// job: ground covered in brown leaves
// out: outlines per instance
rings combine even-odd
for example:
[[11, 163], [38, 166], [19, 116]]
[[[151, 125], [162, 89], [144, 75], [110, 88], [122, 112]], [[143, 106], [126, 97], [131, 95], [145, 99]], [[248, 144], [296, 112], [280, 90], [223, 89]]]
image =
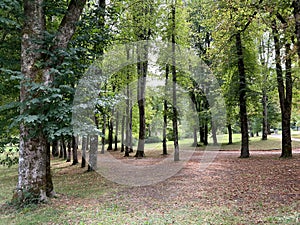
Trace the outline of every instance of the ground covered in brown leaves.
[[[161, 182], [152, 185], [136, 187], [117, 184], [106, 179], [97, 173], [88, 173], [78, 166], [72, 166], [57, 160], [53, 164], [54, 184], [58, 193], [56, 198], [44, 207], [45, 215], [55, 209], [58, 217], [53, 216], [47, 223], [52, 224], [300, 224], [300, 212], [299, 208], [300, 198], [300, 150], [294, 150], [293, 159], [280, 159], [280, 151], [253, 151], [249, 159], [239, 159], [237, 151], [221, 151], [205, 170], [199, 170], [201, 157], [204, 151], [195, 151], [192, 157], [177, 174]], [[16, 222], [18, 214], [6, 216]], [[140, 159], [139, 164], [145, 159]]]

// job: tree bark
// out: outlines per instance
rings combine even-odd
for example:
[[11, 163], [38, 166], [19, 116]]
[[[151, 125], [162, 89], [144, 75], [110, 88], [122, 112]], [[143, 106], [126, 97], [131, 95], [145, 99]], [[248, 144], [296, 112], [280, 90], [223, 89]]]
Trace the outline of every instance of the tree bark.
[[108, 137], [108, 146], [107, 150], [113, 150], [113, 110], [112, 113], [110, 114], [112, 114], [108, 121], [108, 132], [109, 130]]
[[298, 60], [298, 64], [300, 68], [300, 2], [299, 0], [295, 0], [294, 2], [293, 0], [293, 4], [294, 12], [293, 10], [295, 21], [295, 31], [297, 39], [297, 44], [296, 42], [297, 48]]
[[248, 128], [247, 106], [246, 99], [246, 77], [244, 61], [243, 49], [242, 45], [241, 34], [239, 30], [235, 36], [236, 38], [236, 48], [238, 59], [239, 82], [239, 99], [240, 113], [241, 135], [241, 152], [240, 157], [242, 158], [246, 158], [250, 157], [249, 149]]
[[73, 160], [72, 165], [75, 165], [79, 163], [78, 160], [78, 143], [77, 136], [76, 138], [73, 134], [72, 139], [72, 152]]
[[70, 162], [71, 160], [71, 140], [68, 140], [67, 145], [67, 157], [66, 162]]
[[211, 128], [213, 141], [213, 145], [218, 145], [217, 134], [217, 128], [214, 121], [212, 119], [211, 124]]
[[54, 157], [58, 157], [59, 155], [58, 140], [54, 140], [52, 143], [52, 156]]
[[123, 115], [122, 117], [122, 121], [121, 124], [122, 122], [121, 129], [121, 152], [124, 152], [125, 150], [124, 140], [125, 126], [125, 115]]
[[263, 93], [262, 99], [263, 113], [262, 130], [262, 140], [267, 140], [268, 132], [268, 112], [267, 103], [268, 101], [266, 91], [264, 88]]
[[104, 154], [105, 144], [106, 128], [106, 116], [107, 115], [103, 114], [103, 118], [102, 131], [101, 146], [101, 154]]
[[90, 146], [89, 157], [88, 172], [95, 171], [97, 168], [97, 160], [98, 144], [98, 135], [91, 135], [90, 140]]
[[163, 146], [163, 155], [167, 155], [168, 154], [167, 147], [167, 118], [168, 110], [167, 95], [168, 84], [169, 74], [169, 66], [170, 65], [166, 64], [165, 71], [165, 88], [164, 92], [165, 96], [164, 102], [163, 117], [163, 142], [162, 140]]
[[81, 168], [84, 168], [86, 165], [86, 154], [87, 142], [87, 138], [84, 134], [82, 137], [82, 157], [81, 164]]
[[117, 110], [116, 115], [116, 123], [115, 127], [116, 126], [115, 130], [114, 145], [114, 151], [117, 151], [118, 149], [118, 141], [119, 125], [119, 113]]
[[233, 143], [232, 138], [232, 127], [230, 123], [227, 125], [228, 133], [228, 145]]
[[281, 46], [279, 38], [279, 34], [276, 22], [277, 21], [273, 21], [272, 27], [275, 49], [276, 70], [277, 76], [277, 87], [279, 95], [280, 104], [281, 112], [282, 136], [282, 150], [281, 157], [287, 158], [292, 156], [292, 148], [290, 126], [291, 113], [292, 95], [292, 88], [293, 84], [292, 79], [291, 65], [290, 48], [290, 44], [286, 41], [285, 48], [285, 65], [286, 69], [285, 80], [285, 86], [284, 83], [283, 72], [281, 64]]
[[[20, 127], [19, 169], [17, 189], [13, 197], [22, 203], [29, 195], [31, 199], [36, 199], [40, 201], [46, 200], [51, 194], [48, 187], [50, 187], [52, 182], [50, 170], [47, 166], [50, 161], [50, 153], [47, 144], [47, 138], [43, 132], [43, 126], [39, 125], [33, 126], [23, 123]], [[36, 68], [36, 62], [48, 60], [43, 58], [42, 52], [44, 40], [43, 40], [46, 29], [44, 7], [44, 0], [23, 0], [24, 12], [24, 21], [22, 31], [21, 54], [21, 71], [25, 79], [21, 82], [20, 97], [20, 101], [24, 103], [31, 98], [28, 87], [25, 83], [25, 80], [42, 84], [48, 87], [54, 79], [52, 74], [50, 74], [50, 68]], [[57, 33], [55, 37], [56, 42], [50, 50], [62, 49], [66, 48], [75, 31], [76, 25], [85, 4], [86, 0], [71, 0], [67, 11], [60, 25]], [[19, 113], [24, 114], [28, 109], [24, 108]], [[47, 65], [53, 65], [53, 62], [48, 62]], [[40, 105], [41, 109], [43, 109], [43, 105]], [[34, 137], [31, 136], [34, 131]]]
[[172, 35], [171, 39], [172, 45], [172, 64], [171, 68], [173, 85], [173, 97], [172, 95], [173, 101], [173, 121], [172, 119], [173, 124], [173, 128], [174, 146], [174, 161], [179, 161], [179, 153], [178, 134], [178, 120], [177, 101], [177, 76], [176, 71], [175, 46], [176, 43], [175, 38], [175, 32], [174, 34], [176, 27], [176, 0], [175, 1], [172, 5]]

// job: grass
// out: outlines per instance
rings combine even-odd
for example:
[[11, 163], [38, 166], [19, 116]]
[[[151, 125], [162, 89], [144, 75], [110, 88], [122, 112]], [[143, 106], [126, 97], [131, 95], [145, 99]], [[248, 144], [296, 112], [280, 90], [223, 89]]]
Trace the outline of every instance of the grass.
[[[87, 224], [97, 224], [101, 225], [120, 224], [151, 224], [155, 225], [166, 224], [176, 224], [180, 225], [189, 224], [234, 224], [258, 224], [252, 221], [252, 214], [249, 215], [240, 209], [238, 204], [234, 202], [229, 205], [212, 205], [208, 204], [204, 207], [197, 207], [191, 202], [182, 203], [175, 199], [171, 201], [165, 201], [140, 195], [139, 191], [144, 190], [141, 188], [135, 188], [119, 185], [111, 182], [96, 173], [88, 173], [83, 169], [78, 166], [71, 166], [65, 162], [59, 159], [53, 159], [52, 166], [53, 180], [57, 194], [57, 198], [53, 198], [49, 203], [40, 205], [39, 207], [31, 206], [17, 210], [13, 209], [5, 203], [9, 201], [12, 195], [12, 192], [17, 182], [17, 167], [16, 165], [9, 168], [0, 166], [0, 225], [13, 224], [21, 225], [50, 224], [76, 224], [80, 225]], [[260, 215], [264, 210], [264, 201], [257, 205], [261, 219], [261, 224], [299, 224], [300, 212], [294, 211], [298, 204], [296, 200], [294, 204], [288, 204], [278, 208], [265, 214]], [[250, 138], [250, 150], [269, 150], [280, 149], [281, 143], [280, 139], [270, 137], [268, 141], [261, 141], [260, 137]], [[240, 135], [234, 135], [234, 144], [228, 146], [225, 140], [222, 146], [222, 150], [239, 150], [240, 144], [238, 140]], [[148, 152], [147, 156], [161, 152], [161, 143], [157, 144], [147, 144], [146, 148]], [[190, 147], [191, 140], [182, 140], [180, 143], [182, 147]], [[293, 142], [295, 148], [300, 148], [300, 143]], [[156, 187], [150, 187], [149, 192], [156, 190]], [[171, 149], [172, 142], [167, 143]], [[186, 201], [182, 198], [182, 202]]]

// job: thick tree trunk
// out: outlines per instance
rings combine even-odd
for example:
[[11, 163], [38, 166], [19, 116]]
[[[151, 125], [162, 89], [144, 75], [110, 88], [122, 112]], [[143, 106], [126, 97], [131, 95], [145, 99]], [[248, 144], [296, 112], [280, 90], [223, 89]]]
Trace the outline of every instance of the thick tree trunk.
[[[43, 132], [42, 125], [29, 126], [28, 124], [22, 123], [20, 127], [19, 172], [18, 178], [17, 191], [13, 196], [21, 202], [27, 201], [26, 198], [35, 199], [39, 201], [45, 200], [50, 196], [53, 189], [52, 181], [50, 171], [50, 156], [49, 146], [47, 144], [47, 138]], [[38, 83], [42, 85], [49, 86], [54, 78], [49, 72], [50, 68], [45, 68], [41, 69], [36, 66], [37, 62], [45, 60], [41, 54], [43, 47], [44, 40], [43, 40], [46, 29], [44, 7], [44, 0], [23, 0], [24, 12], [24, 20], [22, 32], [21, 57], [21, 71], [26, 81]], [[85, 4], [86, 0], [71, 0], [67, 11], [60, 25], [57, 33], [55, 37], [55, 43], [50, 50], [62, 49], [66, 48], [75, 31], [76, 25]], [[21, 82], [20, 100], [23, 104], [31, 98], [28, 87], [25, 82]], [[29, 109], [24, 108], [19, 112], [22, 114], [27, 113], [32, 114]], [[48, 60], [47, 65], [51, 65], [54, 63]], [[39, 105], [39, 109], [43, 110], [43, 105]], [[34, 137], [31, 136], [34, 132]]]
[[241, 152], [240, 157], [243, 158], [247, 158], [250, 156], [249, 149], [248, 128], [247, 108], [246, 97], [246, 76], [244, 62], [243, 48], [242, 46], [241, 33], [237, 32], [236, 36], [235, 34], [236, 40], [236, 47], [238, 59], [239, 82], [239, 97], [240, 113], [241, 135]]
[[300, 2], [299, 0], [295, 0], [293, 3], [294, 10], [295, 26], [295, 31], [297, 39], [297, 46], [298, 60], [298, 64], [300, 68]]

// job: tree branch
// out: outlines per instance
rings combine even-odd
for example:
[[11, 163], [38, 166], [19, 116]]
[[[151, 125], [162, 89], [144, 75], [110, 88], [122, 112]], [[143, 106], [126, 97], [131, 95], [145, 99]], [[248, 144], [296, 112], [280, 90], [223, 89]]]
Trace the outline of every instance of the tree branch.
[[52, 50], [58, 49], [60, 48], [65, 49], [73, 35], [74, 35], [76, 27], [76, 24], [80, 17], [82, 13], [84, 7], [86, 3], [86, 0], [71, 0], [68, 7], [67, 11], [63, 19], [62, 20], [55, 38], [56, 43], [52, 48]]

